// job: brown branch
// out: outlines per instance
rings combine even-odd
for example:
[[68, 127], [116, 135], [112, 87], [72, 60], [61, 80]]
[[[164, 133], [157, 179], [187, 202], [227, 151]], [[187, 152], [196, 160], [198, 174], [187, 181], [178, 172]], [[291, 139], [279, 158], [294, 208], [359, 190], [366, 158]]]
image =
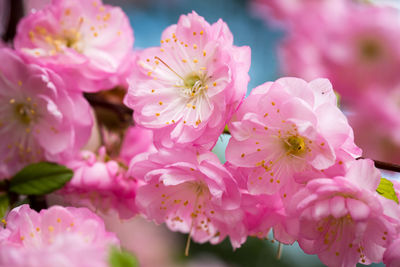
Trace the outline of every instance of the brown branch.
[[[375, 167], [381, 169], [395, 172], [399, 172], [400, 174], [400, 165], [392, 163], [382, 162], [384, 161], [373, 160], [374, 162]], [[360, 159], [364, 159], [366, 158], [360, 157], [356, 159], [358, 160]]]
[[23, 1], [21, 0], [9, 0], [9, 7], [10, 11], [9, 14], [9, 18], [6, 31], [2, 37], [3, 41], [8, 42], [8, 41], [12, 41], [16, 33], [16, 29], [19, 21], [24, 15], [24, 10]]

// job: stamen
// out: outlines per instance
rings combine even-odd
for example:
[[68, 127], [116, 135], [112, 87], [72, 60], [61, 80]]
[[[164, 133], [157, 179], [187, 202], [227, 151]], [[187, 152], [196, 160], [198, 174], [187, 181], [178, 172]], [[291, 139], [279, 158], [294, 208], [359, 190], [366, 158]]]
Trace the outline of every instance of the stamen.
[[175, 71], [166, 63], [161, 59], [157, 56], [153, 57], [158, 60], [163, 64], [177, 76], [184, 81], [185, 79], [181, 76]]

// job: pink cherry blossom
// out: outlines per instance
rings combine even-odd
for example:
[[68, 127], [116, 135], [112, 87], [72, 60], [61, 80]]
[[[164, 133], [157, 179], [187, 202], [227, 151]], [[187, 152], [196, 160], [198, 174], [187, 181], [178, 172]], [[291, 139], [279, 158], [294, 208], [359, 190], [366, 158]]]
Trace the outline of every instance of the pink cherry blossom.
[[51, 71], [35, 65], [27, 64], [21, 60], [19, 56], [9, 49], [2, 48], [0, 52], [0, 60], [2, 64], [0, 68], [0, 137], [2, 141], [0, 145], [0, 178], [7, 178], [29, 163], [45, 160], [62, 162], [71, 156], [86, 143], [89, 137], [92, 125], [92, 116], [88, 104], [80, 93], [68, 93], [62, 80]]
[[250, 47], [237, 47], [233, 45], [233, 37], [226, 24], [221, 20], [211, 25], [194, 12], [190, 14], [181, 16], [177, 24], [169, 27], [162, 33], [161, 47], [145, 49], [138, 56], [137, 65], [138, 69], [130, 79], [130, 87], [125, 100], [126, 105], [135, 110], [134, 115], [135, 122], [144, 127], [154, 130], [155, 140], [158, 145], [170, 147], [179, 143], [213, 146], [221, 133], [227, 121], [246, 93], [249, 78], [248, 73], [250, 62]]
[[306, 187], [297, 193], [292, 200], [290, 212], [294, 217], [299, 218], [299, 236], [298, 241], [301, 247], [306, 253], [318, 255], [322, 262], [330, 266], [355, 266], [357, 262], [364, 264], [382, 261], [382, 257], [385, 250], [397, 234], [400, 216], [398, 206], [394, 201], [382, 197], [375, 191], [380, 181], [380, 173], [374, 166], [372, 160], [360, 160], [349, 163], [346, 175], [328, 178], [315, 179], [307, 183]]
[[240, 209], [240, 195], [237, 185], [230, 174], [220, 163], [216, 155], [208, 151], [203, 151], [188, 147], [184, 149], [161, 149], [156, 153], [139, 155], [132, 160], [130, 170], [133, 177], [143, 180], [145, 184], [138, 188], [137, 197], [137, 204], [145, 216], [159, 224], [165, 222], [172, 231], [187, 233], [197, 242], [204, 242], [209, 241], [214, 244], [222, 241], [225, 237], [229, 236], [233, 247], [238, 247], [246, 240], [246, 232], [244, 227], [241, 223], [243, 214]]
[[108, 266], [108, 253], [111, 245], [118, 246], [119, 242], [113, 233], [107, 232], [101, 219], [87, 209], [83, 208], [66, 208], [59, 206], [54, 206], [39, 213], [29, 208], [29, 205], [22, 205], [12, 210], [8, 215], [6, 219], [6, 228], [0, 228], [0, 266], [5, 267], [11, 266], [20, 267], [26, 266], [35, 267], [51, 267], [55, 266], [66, 267], [74, 266], [81, 267]]
[[[325, 77], [331, 80], [335, 88], [348, 103], [352, 102], [370, 88], [379, 88], [386, 92], [400, 83], [400, 78], [396, 70], [400, 68], [400, 49], [398, 45], [400, 41], [400, 26], [397, 10], [369, 5], [344, 8], [345, 12], [334, 13], [327, 11], [319, 16], [307, 16], [302, 18], [290, 32], [289, 35], [280, 47], [280, 58], [285, 75], [293, 75], [309, 80], [321, 77]], [[320, 27], [315, 27], [316, 23]]]
[[133, 42], [133, 33], [127, 17], [120, 8], [102, 4], [100, 0], [87, 1], [71, 0], [53, 0], [51, 4], [36, 12], [28, 15], [19, 23], [14, 43], [17, 50], [22, 52], [28, 60], [49, 68], [55, 71], [64, 78], [70, 90], [77, 90], [93, 92], [103, 89], [109, 89], [119, 84], [126, 76], [132, 63], [130, 59]]
[[126, 174], [127, 167], [123, 167], [123, 163], [110, 159], [106, 153], [105, 148], [101, 147], [98, 154], [88, 151], [82, 151], [80, 155], [75, 159], [65, 164], [74, 171], [74, 175], [72, 179], [59, 193], [67, 203], [82, 206], [86, 206], [94, 210], [107, 213], [111, 210], [118, 211], [120, 218], [126, 219], [135, 215], [137, 211], [135, 203], [136, 189], [136, 181]]
[[322, 170], [332, 167], [336, 163], [341, 164], [340, 159], [344, 155], [350, 158], [360, 155], [361, 151], [354, 143], [352, 130], [348, 123], [346, 118], [336, 106], [336, 98], [328, 79], [318, 79], [308, 83], [303, 80], [295, 78], [282, 78], [275, 82], [266, 83], [254, 89], [248, 98], [246, 98], [228, 125], [232, 135], [226, 150], [226, 158], [232, 165], [251, 169], [247, 182], [248, 191], [253, 194], [273, 194], [286, 184], [294, 182], [293, 176], [298, 173], [311, 170]]

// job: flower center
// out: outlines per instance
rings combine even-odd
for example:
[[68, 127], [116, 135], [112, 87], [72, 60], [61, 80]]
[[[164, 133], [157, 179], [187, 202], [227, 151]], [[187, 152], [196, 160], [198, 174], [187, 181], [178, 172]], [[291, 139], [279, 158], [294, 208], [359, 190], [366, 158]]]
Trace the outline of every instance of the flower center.
[[81, 36], [80, 32], [75, 29], [66, 29], [68, 30], [64, 30], [63, 40], [66, 47], [71, 48], [77, 51], [78, 52], [80, 51], [79, 47], [78, 47]]
[[306, 148], [305, 142], [303, 138], [299, 136], [290, 136], [284, 141], [284, 145], [287, 152], [289, 154], [295, 155], [299, 155], [303, 154]]
[[183, 91], [185, 95], [192, 97], [198, 95], [204, 91], [207, 87], [205, 84], [204, 79], [197, 74], [195, 73], [191, 73], [185, 77], [183, 81], [184, 85]]
[[29, 105], [22, 103], [16, 103], [14, 111], [16, 116], [19, 121], [26, 125], [30, 124], [34, 117], [35, 112], [30, 105]]
[[371, 62], [376, 60], [381, 57], [382, 53], [382, 48], [379, 42], [375, 40], [371, 40], [367, 39], [367, 40], [362, 41], [360, 45], [360, 53], [361, 57], [367, 61]]

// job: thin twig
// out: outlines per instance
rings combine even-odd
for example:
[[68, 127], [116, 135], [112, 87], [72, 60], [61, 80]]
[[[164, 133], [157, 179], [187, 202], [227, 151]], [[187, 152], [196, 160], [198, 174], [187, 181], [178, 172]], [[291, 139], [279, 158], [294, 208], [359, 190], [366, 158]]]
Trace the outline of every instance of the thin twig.
[[[382, 162], [384, 161], [373, 160], [374, 162], [375, 167], [381, 169], [396, 172], [400, 172], [400, 165], [392, 163]], [[361, 159], [365, 159], [364, 157], [360, 157], [356, 159], [358, 160]]]

